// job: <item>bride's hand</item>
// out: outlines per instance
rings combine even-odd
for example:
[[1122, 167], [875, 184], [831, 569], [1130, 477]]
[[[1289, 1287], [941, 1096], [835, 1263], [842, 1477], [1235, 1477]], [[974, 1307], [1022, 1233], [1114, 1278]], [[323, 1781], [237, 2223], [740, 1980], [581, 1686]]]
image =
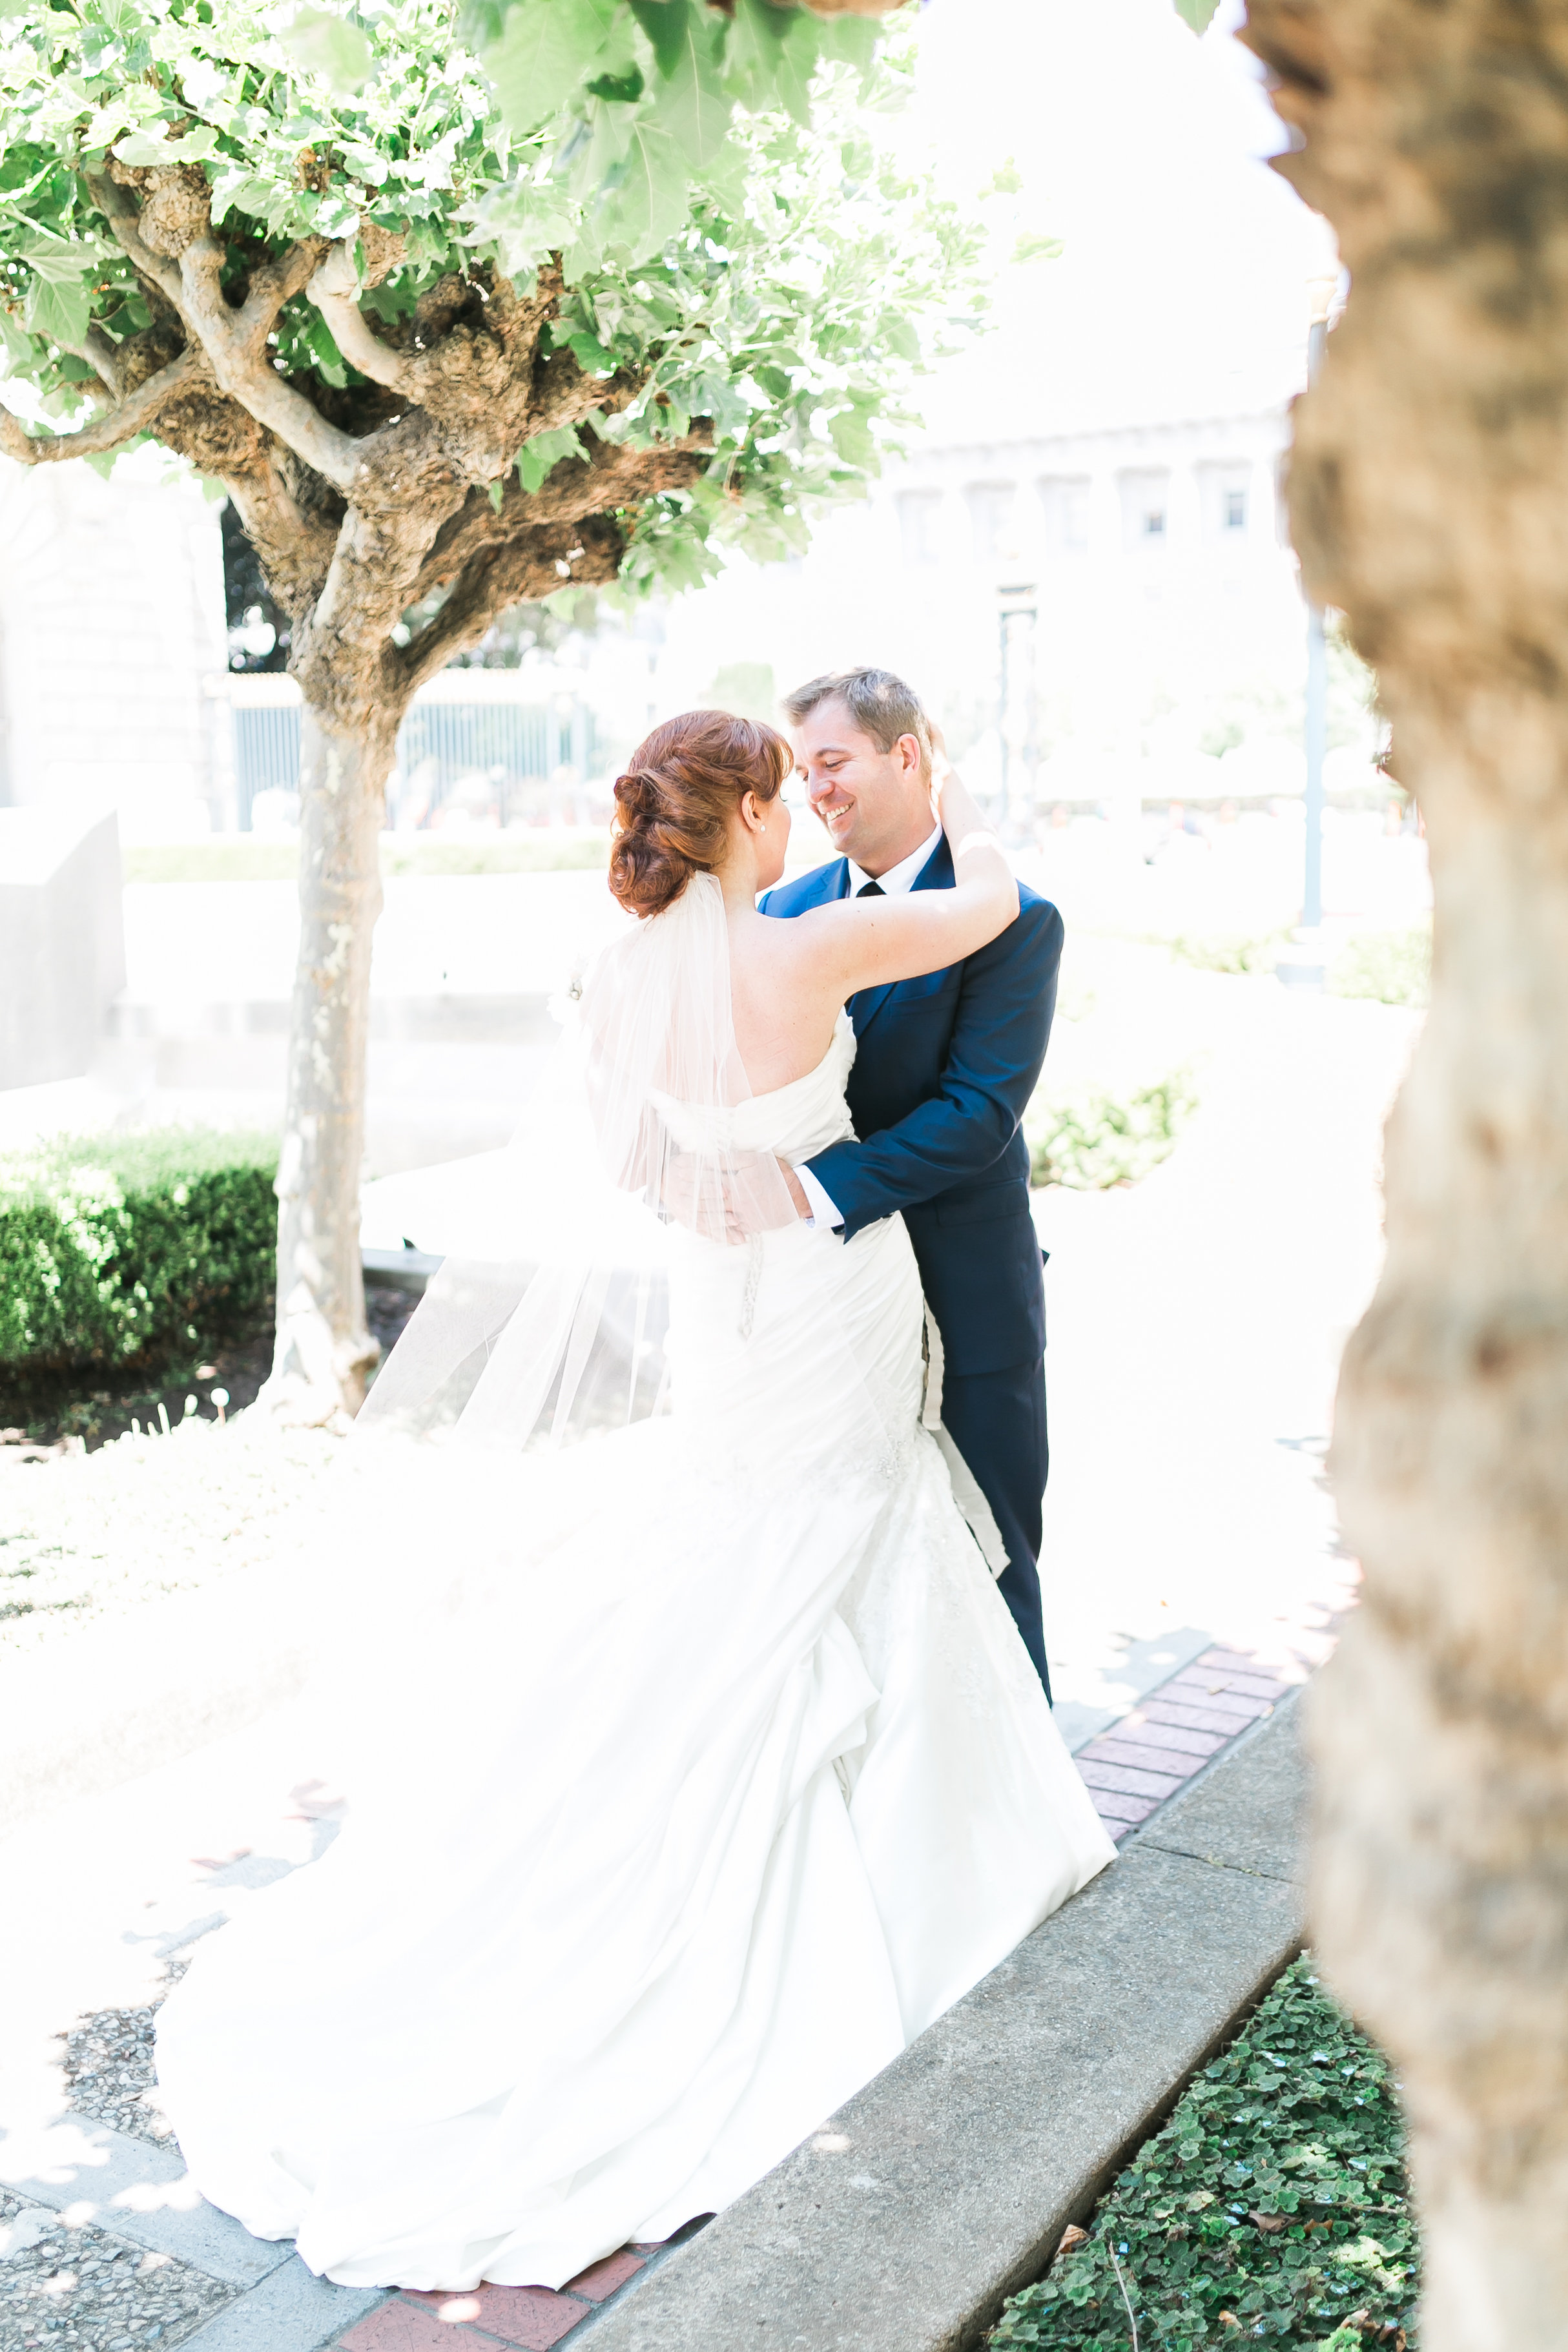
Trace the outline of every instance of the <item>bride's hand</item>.
[[947, 751], [944, 734], [939, 723], [929, 718], [927, 723], [931, 752], [931, 789], [934, 802], [939, 799], [942, 786], [953, 771]]

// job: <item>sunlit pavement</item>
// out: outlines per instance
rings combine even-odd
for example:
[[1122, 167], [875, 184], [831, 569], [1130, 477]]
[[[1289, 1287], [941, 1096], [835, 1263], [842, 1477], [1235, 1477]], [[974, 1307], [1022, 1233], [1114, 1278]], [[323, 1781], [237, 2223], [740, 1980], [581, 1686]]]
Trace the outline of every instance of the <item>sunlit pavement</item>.
[[[1413, 1048], [1420, 1016], [1373, 1003], [1299, 994], [1271, 981], [1234, 979], [1172, 966], [1161, 983], [1166, 1039], [1185, 1039], [1198, 1066], [1199, 1110], [1173, 1158], [1132, 1189], [1095, 1194], [1049, 1189], [1036, 1196], [1037, 1227], [1049, 1252], [1047, 1373], [1052, 1458], [1043, 1560], [1047, 1637], [1063, 1727], [1075, 1746], [1214, 1643], [1288, 1671], [1321, 1662], [1354, 1587], [1322, 1475], [1339, 1356], [1373, 1287], [1382, 1255], [1380, 1178], [1382, 1123]], [[1078, 967], [1101, 992], [1089, 1017], [1113, 1016], [1125, 951], [1085, 943]]]

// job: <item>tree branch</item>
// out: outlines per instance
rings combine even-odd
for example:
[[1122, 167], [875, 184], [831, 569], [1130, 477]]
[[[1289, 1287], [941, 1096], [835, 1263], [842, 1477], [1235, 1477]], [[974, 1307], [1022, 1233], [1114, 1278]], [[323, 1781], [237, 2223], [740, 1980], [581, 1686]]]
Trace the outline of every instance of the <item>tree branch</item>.
[[0, 410], [0, 452], [23, 464], [30, 465], [103, 454], [117, 449], [150, 427], [162, 409], [176, 393], [190, 387], [204, 373], [199, 353], [187, 350], [103, 415], [76, 432], [32, 436], [10, 411]]
[[341, 354], [361, 373], [392, 390], [416, 397], [414, 371], [406, 359], [382, 342], [375, 335], [358, 307], [358, 278], [348, 242], [335, 244], [309, 279], [305, 290], [327, 324]]
[[524, 599], [541, 596], [566, 585], [605, 584], [616, 578], [626, 544], [615, 522], [597, 515], [578, 527], [556, 525], [534, 529], [476, 554], [433, 619], [407, 646], [388, 657], [401, 688], [410, 692], [442, 669], [455, 653], [479, 638], [500, 614]]
[[63, 346], [91, 365], [104, 386], [117, 396], [121, 391], [121, 378], [117, 350], [110, 339], [96, 328], [89, 327], [80, 344]]
[[258, 464], [223, 478], [247, 535], [256, 551], [270, 591], [293, 621], [308, 611], [320, 596], [330, 570], [339, 534], [336, 526], [302, 508], [291, 491], [274, 450]]
[[264, 352], [266, 339], [283, 306], [306, 286], [329, 248], [329, 240], [312, 237], [297, 243], [276, 259], [260, 265], [251, 273], [244, 303], [233, 316], [235, 334], [254, 357]]
[[694, 433], [680, 441], [648, 449], [629, 449], [618, 444], [591, 443], [588, 461], [562, 459], [535, 493], [525, 494], [515, 476], [510, 477], [499, 512], [486, 490], [475, 490], [437, 536], [417, 578], [409, 604], [416, 604], [458, 575], [480, 551], [516, 538], [520, 531], [550, 523], [577, 523], [587, 517], [637, 506], [659, 491], [684, 487], [700, 477], [711, 455]]
[[199, 338], [219, 386], [346, 497], [364, 467], [358, 446], [353, 437], [331, 425], [255, 351], [255, 320], [246, 327], [243, 313], [232, 311], [224, 296], [220, 278], [222, 253], [210, 231], [192, 240], [180, 257], [181, 309], [194, 333]]
[[138, 209], [121, 187], [105, 174], [88, 174], [89, 192], [109, 221], [111, 231], [138, 272], [147, 282], [157, 289], [180, 316], [184, 317], [179, 270], [170, 262], [159, 257], [143, 245], [137, 232]]

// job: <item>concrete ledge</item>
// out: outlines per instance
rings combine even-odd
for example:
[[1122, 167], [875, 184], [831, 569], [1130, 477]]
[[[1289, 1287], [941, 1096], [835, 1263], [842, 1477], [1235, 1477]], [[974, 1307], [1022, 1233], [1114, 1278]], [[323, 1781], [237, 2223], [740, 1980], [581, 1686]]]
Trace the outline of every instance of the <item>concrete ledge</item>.
[[1068, 2221], [1083, 2218], [1099, 2193], [1300, 1948], [1306, 1787], [1292, 1698], [1235, 1746], [1129, 1842], [1120, 1861], [1056, 1916], [816, 2134], [621, 2304], [583, 2331], [597, 2352], [731, 2352], [750, 2344], [828, 2352], [958, 2352], [980, 2340], [1005, 2297], [1042, 2273]]

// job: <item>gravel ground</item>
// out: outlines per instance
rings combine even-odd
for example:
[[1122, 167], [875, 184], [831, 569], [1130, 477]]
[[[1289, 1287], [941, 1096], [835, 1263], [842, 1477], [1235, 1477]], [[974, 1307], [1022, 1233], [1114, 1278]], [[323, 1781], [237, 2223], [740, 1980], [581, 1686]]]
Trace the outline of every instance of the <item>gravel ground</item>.
[[135, 2008], [104, 2010], [80, 2018], [65, 2036], [64, 2074], [70, 2109], [130, 2135], [161, 2145], [171, 2137], [171, 2128], [159, 2105], [154, 2076], [153, 2039], [156, 2011], [165, 1995], [185, 1972], [188, 1958], [166, 1962], [166, 1982], [155, 2001]]
[[247, 1568], [300, 1540], [323, 1475], [339, 1454], [341, 1441], [321, 1430], [284, 1429], [264, 1416], [246, 1412], [223, 1424], [194, 1417], [163, 1433], [127, 1435], [89, 1454], [73, 1449], [34, 1459], [21, 1449], [0, 1448], [0, 1654], [58, 1638], [85, 1620], [133, 1608], [145, 1601], [198, 1587], [236, 1569]]
[[70, 2346], [78, 2352], [130, 2352], [130, 2347], [156, 2344], [163, 2352], [182, 2343], [233, 2297], [234, 2290], [167, 2255], [147, 2252], [92, 2225], [72, 2225], [60, 2214], [0, 2191], [0, 2352], [43, 2352], [43, 2347]]

